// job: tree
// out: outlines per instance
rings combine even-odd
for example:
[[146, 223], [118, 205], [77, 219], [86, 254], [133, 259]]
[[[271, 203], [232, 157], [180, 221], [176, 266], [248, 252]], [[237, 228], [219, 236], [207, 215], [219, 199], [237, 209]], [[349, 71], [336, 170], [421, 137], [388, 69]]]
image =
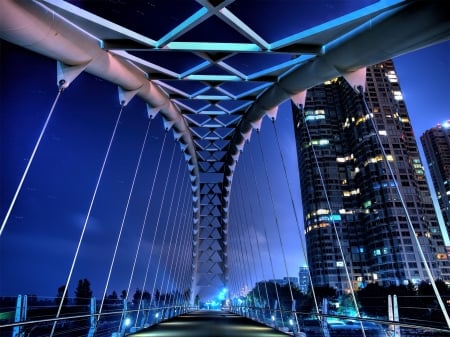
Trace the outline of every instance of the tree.
[[[417, 290], [417, 298], [418, 300], [416, 306], [421, 309], [420, 314], [420, 319], [424, 319], [433, 324], [443, 324], [445, 327], [445, 319], [441, 309], [434, 290], [431, 284], [427, 281], [423, 281], [419, 283]], [[441, 298], [445, 297], [449, 292], [448, 288], [444, 281], [439, 279], [434, 282]]]
[[134, 304], [139, 304], [140, 301], [142, 296], [142, 292], [141, 290], [137, 288], [133, 296], [133, 300]]
[[198, 307], [200, 303], [200, 298], [198, 294], [195, 296], [194, 302], [194, 306]]
[[120, 297], [123, 301], [124, 300], [127, 298], [127, 292], [126, 290], [122, 290], [121, 293]]
[[118, 297], [116, 291], [113, 291], [110, 295], [109, 294], [107, 298], [110, 300], [114, 300], [113, 301], [118, 299]]
[[191, 291], [192, 290], [189, 289], [185, 290], [183, 297], [184, 301], [183, 305], [184, 304], [189, 303], [191, 295]]
[[[59, 306], [61, 302], [64, 293], [65, 287], [65, 285], [63, 285], [58, 288], [57, 295], [55, 299], [55, 304]], [[67, 306], [68, 303], [67, 292], [64, 297], [63, 304], [63, 306]]]
[[154, 295], [154, 299], [157, 306], [159, 306], [159, 303], [161, 295], [159, 289], [157, 289]]
[[150, 305], [151, 299], [151, 295], [148, 291], [144, 291], [142, 295], [142, 301], [148, 305]]
[[89, 305], [90, 301], [91, 298], [93, 294], [91, 290], [90, 283], [86, 278], [82, 280], [81, 279], [79, 280], [78, 285], [75, 291], [75, 304], [83, 306], [84, 305]]
[[386, 288], [381, 286], [377, 283], [370, 283], [364, 288], [359, 290], [356, 294], [357, 299], [361, 306], [364, 313], [370, 315], [378, 317], [379, 316], [386, 316], [388, 304], [387, 301], [388, 292]]

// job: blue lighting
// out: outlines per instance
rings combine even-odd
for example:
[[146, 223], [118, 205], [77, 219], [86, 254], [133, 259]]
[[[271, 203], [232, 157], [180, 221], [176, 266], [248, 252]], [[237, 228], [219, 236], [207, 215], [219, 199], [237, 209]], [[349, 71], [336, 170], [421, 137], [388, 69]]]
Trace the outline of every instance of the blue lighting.
[[237, 76], [231, 75], [190, 75], [185, 78], [189, 80], [208, 81], [241, 81], [241, 78]]
[[332, 216], [331, 214], [330, 220], [335, 221], [340, 221], [341, 219], [341, 215], [337, 214], [333, 214]]
[[227, 96], [223, 95], [199, 95], [195, 97], [196, 99], [209, 100], [230, 100], [231, 98]]
[[203, 51], [213, 51], [236, 52], [258, 52], [262, 50], [258, 45], [254, 44], [246, 43], [229, 43], [207, 42], [181, 42], [176, 41], [168, 43], [167, 47], [172, 50]]
[[312, 58], [312, 56], [307, 55], [303, 55], [301, 56], [296, 58], [279, 64], [265, 69], [261, 71], [252, 74], [248, 76], [248, 79], [251, 80], [265, 75], [274, 72], [288, 68]]
[[208, 9], [204, 7], [203, 7], [195, 13], [178, 26], [168, 33], [157, 42], [157, 47], [159, 47], [165, 45], [167, 41], [171, 40], [179, 34], [183, 32], [183, 30], [186, 30], [203, 16], [207, 15], [208, 11]]

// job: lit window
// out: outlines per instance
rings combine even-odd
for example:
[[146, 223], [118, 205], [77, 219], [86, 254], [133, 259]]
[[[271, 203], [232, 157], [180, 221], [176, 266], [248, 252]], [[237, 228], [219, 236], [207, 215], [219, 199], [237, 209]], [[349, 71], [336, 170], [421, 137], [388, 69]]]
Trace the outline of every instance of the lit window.
[[394, 89], [393, 93], [394, 97], [395, 100], [400, 101], [398, 100], [403, 100], [403, 97], [401, 91], [395, 91]]
[[395, 71], [391, 70], [386, 73], [386, 76], [391, 83], [397, 83], [398, 81], [397, 75], [396, 75]]

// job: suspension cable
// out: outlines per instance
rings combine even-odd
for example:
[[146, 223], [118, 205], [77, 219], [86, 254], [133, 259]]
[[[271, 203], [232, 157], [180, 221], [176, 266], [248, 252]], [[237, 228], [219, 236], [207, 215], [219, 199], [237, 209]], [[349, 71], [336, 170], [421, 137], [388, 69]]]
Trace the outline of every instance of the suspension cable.
[[[244, 212], [245, 223], [247, 224], [247, 225], [243, 227], [247, 229], [247, 235], [244, 234], [244, 230], [242, 228], [242, 232], [239, 234], [239, 238], [250, 237], [249, 226], [250, 226], [250, 222], [247, 217], [247, 212]], [[244, 199], [243, 186], [244, 185], [239, 182], [239, 176], [237, 176], [237, 183], [239, 187], [240, 197], [241, 195], [242, 205], [244, 205], [245, 197]], [[254, 282], [252, 279], [252, 284], [256, 284], [257, 276], [256, 263], [254, 262], [252, 264], [254, 272], [255, 280]], [[253, 246], [250, 242], [250, 256], [252, 257], [252, 261], [254, 261]], [[261, 302], [261, 293], [260, 288], [258, 285], [257, 289], [259, 297], [259, 301]], [[245, 245], [246, 254], [248, 255], [247, 250], [247, 245]], [[254, 305], [256, 308], [256, 304], [254, 300]]]
[[190, 211], [189, 206], [191, 198], [188, 194], [187, 202], [185, 205], [185, 211], [183, 215], [184, 217], [184, 221], [181, 225], [183, 229], [182, 234], [180, 239], [182, 243], [179, 248], [178, 253], [182, 258], [178, 258], [175, 265], [175, 270], [179, 271], [175, 283], [179, 288], [186, 287], [183, 285], [189, 282], [187, 278], [189, 274], [188, 268], [189, 268], [191, 264], [185, 262], [191, 254], [193, 248], [189, 246], [192, 242], [193, 239], [189, 238], [190, 233], [189, 228], [190, 230], [191, 218], [189, 217]]
[[[192, 238], [189, 237], [191, 232], [189, 230], [192, 223], [192, 217], [190, 217], [191, 212], [189, 207], [191, 198], [188, 194], [187, 202], [185, 205], [185, 211], [184, 215], [185, 221], [181, 224], [183, 228], [181, 238], [181, 242], [183, 242], [183, 247], [180, 246], [179, 251], [181, 255], [182, 248], [184, 248], [184, 254], [181, 259], [177, 259], [176, 264], [175, 270], [183, 269], [178, 274], [175, 282], [179, 288], [185, 288], [189, 289], [190, 277], [191, 274], [188, 269], [191, 268], [191, 263], [186, 262], [190, 257], [192, 260]], [[184, 265], [181, 264], [184, 262]]]
[[[165, 230], [164, 235], [162, 242], [165, 243], [166, 232], [170, 221], [173, 208], [173, 204], [175, 197], [176, 188], [178, 187], [178, 181], [180, 173], [181, 165], [183, 161], [180, 155], [176, 177], [172, 194], [169, 206], [168, 214], [166, 220]], [[172, 224], [169, 242], [169, 246], [167, 248], [167, 252], [164, 265], [163, 263], [163, 274], [162, 272], [163, 277], [161, 283], [161, 291], [163, 291], [164, 284], [166, 276], [168, 259], [170, 251], [172, 244], [174, 230], [175, 226], [174, 227], [175, 220]], [[162, 248], [159, 256], [160, 260], [162, 255], [163, 250]], [[180, 196], [180, 193], [177, 194]], [[156, 277], [155, 280], [156, 282]]]
[[[181, 217], [184, 212], [184, 203], [182, 204], [181, 200], [181, 196], [186, 192], [185, 188], [189, 186], [185, 183], [187, 182], [186, 175], [183, 175], [182, 184], [181, 182], [180, 189], [178, 195], [177, 206], [174, 208], [181, 211], [175, 213], [175, 217], [173, 223], [170, 242], [170, 246], [169, 246], [165, 264], [167, 266], [169, 263], [169, 257], [171, 257], [171, 261], [169, 270], [169, 274], [167, 278], [165, 290], [166, 294], [169, 290], [169, 283], [172, 276], [174, 265], [174, 252], [170, 255], [171, 251], [172, 238], [175, 231], [175, 227], [178, 227], [178, 230], [176, 232], [174, 246], [174, 251], [178, 248], [178, 240], [180, 232], [180, 223]], [[181, 203], [181, 208], [180, 206]], [[164, 304], [165, 306], [165, 301]]]
[[[293, 210], [294, 215], [298, 233], [301, 245], [302, 252], [305, 259], [307, 258], [307, 254], [305, 249], [306, 245], [303, 239], [303, 236], [301, 232], [300, 224], [295, 205], [292, 191], [291, 186], [289, 182], [284, 156], [281, 147], [277, 129], [274, 118], [272, 118], [272, 123], [275, 135], [276, 142], [278, 147], [278, 151], [280, 155], [281, 160], [284, 174], [287, 185], [291, 203]], [[316, 295], [314, 288], [310, 269], [308, 267], [308, 275], [311, 286], [311, 290], [316, 311], [317, 314], [319, 314], [319, 308]]]
[[104, 303], [106, 296], [109, 283], [116, 257], [123, 230], [126, 218], [128, 214], [129, 207], [132, 195], [134, 191], [135, 184], [138, 173], [141, 166], [141, 162], [145, 147], [146, 146], [152, 118], [150, 118], [147, 127], [142, 145], [140, 151], [134, 174], [129, 192], [128, 197], [120, 226], [120, 228], [116, 242], [106, 282], [101, 302], [99, 309], [99, 315], [97, 319], [97, 323], [99, 321], [101, 316]]
[[[183, 240], [185, 233], [185, 231], [188, 226], [185, 226], [182, 222], [184, 216], [190, 200], [190, 195], [188, 194], [189, 188], [189, 184], [185, 174], [183, 181], [183, 186], [186, 182], [185, 192], [182, 188], [181, 190], [185, 193], [180, 193], [180, 197], [182, 194], [187, 196], [183, 202], [181, 208], [181, 212], [178, 212], [179, 216], [179, 220], [173, 222], [177, 224], [179, 229], [177, 230], [175, 242], [175, 245], [176, 253], [175, 250], [171, 257], [171, 267], [168, 279], [167, 280], [167, 285], [166, 289], [168, 289], [169, 281], [173, 276], [172, 285], [174, 287], [180, 287], [180, 278], [181, 272], [176, 273], [179, 267], [180, 259], [175, 259], [176, 256], [181, 256], [182, 252], [182, 244], [179, 244], [179, 240]], [[173, 271], [174, 276], [171, 275]]]
[[[245, 268], [241, 268], [243, 273], [242, 277], [244, 282], [247, 283], [249, 280], [250, 286], [253, 285], [253, 281], [247, 265], [249, 260], [248, 252], [246, 248], [247, 245], [243, 244], [242, 241], [244, 237], [241, 228], [245, 223], [248, 227], [248, 223], [245, 216], [245, 212], [243, 212], [243, 201], [241, 198], [240, 206], [241, 204], [240, 211], [236, 213], [237, 219], [236, 224], [237, 236], [238, 240], [237, 241], [237, 247], [239, 254], [237, 254], [238, 260], [240, 261], [240, 265]], [[244, 272], [247, 268], [247, 273]], [[244, 213], [244, 217], [243, 214], [241, 214]], [[241, 197], [242, 199], [242, 194]]]
[[26, 167], [15, 192], [12, 200], [0, 228], [0, 237], [1, 237], [4, 229], [17, 199], [18, 195], [20, 192], [25, 179], [27, 175], [36, 153], [39, 147], [44, 134], [51, 118], [54, 110], [59, 99], [64, 89], [65, 80], [61, 80], [59, 83], [58, 91], [47, 117], [42, 128], [38, 138], [31, 155], [26, 166]]
[[[166, 140], [168, 132], [167, 133], [167, 129], [164, 133], [163, 141], [161, 147], [158, 159], [157, 164], [153, 178], [152, 184], [150, 190], [149, 196], [147, 200], [146, 210], [142, 224], [137, 247], [134, 258], [127, 288], [126, 293], [126, 300], [128, 300], [132, 281], [134, 277], [134, 274], [138, 258], [141, 245], [142, 244], [144, 231], [146, 227], [147, 219], [150, 208], [152, 198], [154, 190], [155, 184], [158, 174], [161, 162], [162, 155], [164, 151], [165, 147]], [[121, 317], [121, 321], [119, 325], [119, 331], [122, 324], [123, 317]]]
[[[248, 282], [246, 273], [244, 271], [246, 265], [244, 261], [243, 247], [242, 240], [242, 235], [240, 232], [241, 223], [242, 223], [241, 213], [242, 207], [239, 211], [234, 213], [235, 221], [234, 221], [236, 225], [235, 227], [237, 231], [237, 237], [236, 235], [237, 240], [233, 240], [234, 243], [235, 241], [236, 249], [236, 253], [235, 254], [236, 264], [234, 265], [241, 266], [239, 269], [240, 275], [241, 273], [240, 278], [244, 284], [244, 292], [246, 292], [246, 286], [248, 286], [246, 283]], [[248, 256], [246, 253], [247, 260], [248, 262]], [[241, 201], [238, 205], [242, 205]], [[251, 279], [250, 278], [250, 283], [252, 283]], [[246, 301], [246, 305], [248, 306], [247, 303]]]
[[[161, 201], [155, 229], [153, 238], [149, 255], [148, 256], [147, 265], [143, 284], [142, 289], [141, 298], [139, 304], [139, 308], [142, 301], [144, 290], [146, 283], [148, 275], [150, 265], [152, 258], [154, 248], [159, 227], [161, 215], [163, 207], [162, 206], [164, 202], [167, 189], [168, 182], [170, 175], [174, 157], [176, 145], [174, 142], [174, 144], [168, 169], [162, 196], [161, 197]], [[157, 269], [155, 274], [152, 292], [154, 295], [155, 286], [159, 271], [161, 254], [160, 253], [158, 261]], [[165, 228], [164, 233], [164, 237], [166, 233], [167, 228]], [[164, 243], [164, 238], [163, 240]]]
[[[265, 220], [263, 216], [262, 220], [263, 224], [263, 230], [266, 242], [268, 243], [267, 248], [268, 250], [270, 263], [272, 271], [273, 278], [275, 279], [275, 274], [273, 264], [272, 256], [269, 242], [267, 232], [267, 228]], [[259, 186], [257, 181], [256, 174], [253, 174], [255, 185], [259, 209], [263, 209], [260, 192], [258, 186]], [[274, 283], [275, 290], [278, 303], [280, 306], [280, 316], [282, 323], [283, 327], [285, 327], [285, 323], [283, 313], [281, 309], [281, 304], [278, 289], [276, 285], [276, 283]], [[252, 155], [252, 151], [249, 151], [250, 155], [251, 161], [252, 172], [256, 172], [254, 159]]]
[[408, 224], [410, 227], [411, 233], [414, 233], [413, 237], [417, 247], [420, 256], [423, 261], [423, 263], [438, 302], [445, 319], [448, 327], [450, 328], [450, 318], [445, 307], [438, 289], [435, 282], [427, 261], [424, 253], [417, 236], [413, 225], [405, 202], [397, 182], [392, 166], [388, 160], [387, 155], [379, 134], [378, 129], [375, 123], [373, 115], [370, 110], [363, 91], [361, 86], [358, 89], [366, 112], [370, 117], [371, 124], [374, 129], [377, 141], [383, 154], [383, 158], [389, 170], [389, 172], [392, 178], [406, 216]]
[[[278, 237], [282, 253], [285, 270], [288, 282], [289, 289], [292, 303], [295, 300], [293, 295], [291, 282], [289, 276], [287, 263], [283, 241], [281, 236], [281, 232], [280, 230], [278, 213], [275, 204], [273, 193], [270, 182], [270, 180], [267, 168], [267, 164], [262, 146], [261, 138], [260, 136], [260, 132], [257, 132], [258, 137], [258, 141], [264, 169], [265, 175], [267, 182], [270, 198], [272, 205]], [[299, 325], [297, 315], [295, 315], [296, 324], [297, 326], [297, 330], [299, 330]]]
[[[101, 168], [95, 187], [91, 200], [89, 207], [83, 226], [82, 230], [74, 256], [67, 279], [62, 296], [62, 299], [58, 307], [56, 318], [59, 318], [65, 298], [75, 265], [87, 226], [96, 196], [103, 174], [109, 155], [110, 151], [122, 114], [125, 105], [122, 101], [119, 113], [107, 149]], [[51, 329], [50, 337], [54, 337], [53, 336], [56, 326], [56, 320]]]
[[[256, 226], [252, 226], [254, 232], [254, 236], [256, 239], [256, 245], [260, 263], [263, 279], [266, 280], [266, 279], [262, 257], [260, 243], [258, 234], [255, 227]], [[272, 317], [272, 307], [271, 309], [270, 303], [267, 286], [267, 282], [265, 280], [264, 285], [265, 292], [270, 314]], [[245, 165], [243, 165], [245, 177], [244, 181], [245, 185], [247, 191], [249, 191], [248, 179], [248, 172]], [[255, 215], [254, 208], [253, 210], [252, 204], [249, 199], [249, 205], [250, 211], [252, 215], [252, 218], [256, 218]]]

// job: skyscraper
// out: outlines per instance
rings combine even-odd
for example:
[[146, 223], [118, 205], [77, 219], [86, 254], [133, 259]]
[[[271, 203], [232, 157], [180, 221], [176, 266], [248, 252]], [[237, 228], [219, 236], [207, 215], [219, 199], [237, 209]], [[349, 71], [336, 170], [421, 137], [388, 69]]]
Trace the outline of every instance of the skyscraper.
[[309, 273], [309, 268], [306, 266], [303, 266], [299, 267], [299, 289], [302, 293], [306, 294], [308, 291], [310, 282]]
[[426, 260], [433, 278], [449, 279], [450, 271], [441, 234], [411, 125], [392, 60], [367, 68], [365, 97], [367, 109], [362, 96], [358, 94], [340, 77], [308, 90], [304, 107], [293, 106], [307, 249], [308, 261], [314, 285], [328, 285], [342, 291], [349, 290], [350, 284], [355, 289], [371, 282], [377, 282], [383, 285], [404, 283], [410, 281], [416, 283], [430, 278], [421, 256]]
[[449, 120], [430, 129], [424, 132], [421, 137], [421, 141], [432, 180], [441, 212], [444, 220], [445, 226], [448, 232], [450, 231], [450, 120]]

